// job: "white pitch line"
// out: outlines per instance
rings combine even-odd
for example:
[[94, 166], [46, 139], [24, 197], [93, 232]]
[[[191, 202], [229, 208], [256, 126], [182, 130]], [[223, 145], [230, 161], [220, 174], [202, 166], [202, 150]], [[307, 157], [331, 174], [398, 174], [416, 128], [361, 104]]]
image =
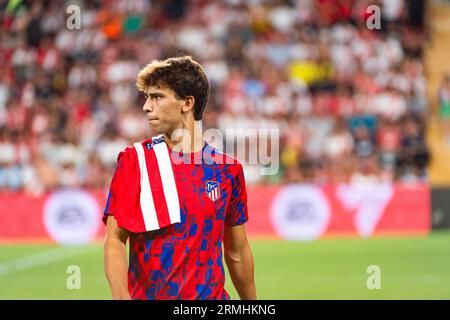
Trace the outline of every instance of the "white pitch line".
[[30, 255], [24, 256], [8, 262], [0, 264], [0, 277], [13, 273], [37, 267], [53, 263], [59, 261], [78, 256], [86, 254], [100, 249], [98, 246], [73, 247], [67, 246], [62, 246], [60, 247], [54, 248], [38, 252]]

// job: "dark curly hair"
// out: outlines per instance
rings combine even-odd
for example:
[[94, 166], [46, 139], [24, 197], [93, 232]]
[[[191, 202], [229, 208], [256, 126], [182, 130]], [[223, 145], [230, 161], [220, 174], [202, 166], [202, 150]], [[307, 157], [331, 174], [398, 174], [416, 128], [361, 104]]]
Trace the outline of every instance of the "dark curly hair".
[[139, 73], [137, 77], [136, 86], [139, 91], [145, 92], [149, 86], [164, 86], [168, 87], [174, 91], [178, 98], [185, 98], [188, 96], [193, 96], [195, 100], [194, 111], [194, 120], [201, 120], [209, 97], [210, 85], [207, 77], [201, 65], [189, 56], [181, 56], [166, 59], [162, 61], [158, 60], [154, 60], [143, 68]]

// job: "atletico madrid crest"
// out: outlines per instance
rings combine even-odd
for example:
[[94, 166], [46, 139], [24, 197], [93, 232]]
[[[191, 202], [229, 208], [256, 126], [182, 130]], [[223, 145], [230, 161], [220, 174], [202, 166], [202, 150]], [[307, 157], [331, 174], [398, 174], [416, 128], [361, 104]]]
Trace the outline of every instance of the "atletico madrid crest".
[[212, 181], [206, 181], [206, 193], [209, 198], [213, 201], [216, 201], [220, 196], [220, 185], [218, 182]]

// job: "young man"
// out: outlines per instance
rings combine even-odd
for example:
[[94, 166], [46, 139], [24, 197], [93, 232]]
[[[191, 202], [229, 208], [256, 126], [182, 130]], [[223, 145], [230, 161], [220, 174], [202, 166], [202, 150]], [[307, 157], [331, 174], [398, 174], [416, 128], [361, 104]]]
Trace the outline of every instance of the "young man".
[[[118, 157], [118, 164], [113, 176], [103, 219], [106, 224], [106, 236], [104, 246], [105, 272], [111, 288], [113, 299], [230, 299], [224, 288], [225, 279], [222, 256], [222, 242], [225, 259], [233, 283], [241, 299], [256, 299], [253, 256], [248, 242], [244, 224], [248, 219], [245, 181], [241, 164], [207, 144], [195, 128], [195, 122], [201, 120], [209, 95], [209, 82], [201, 66], [190, 57], [184, 56], [160, 61], [154, 61], [141, 70], [137, 78], [137, 89], [148, 96], [143, 108], [153, 132], [160, 136], [137, 143], [121, 152]], [[130, 243], [128, 265], [126, 254], [126, 241]], [[175, 136], [181, 129], [184, 134]]]

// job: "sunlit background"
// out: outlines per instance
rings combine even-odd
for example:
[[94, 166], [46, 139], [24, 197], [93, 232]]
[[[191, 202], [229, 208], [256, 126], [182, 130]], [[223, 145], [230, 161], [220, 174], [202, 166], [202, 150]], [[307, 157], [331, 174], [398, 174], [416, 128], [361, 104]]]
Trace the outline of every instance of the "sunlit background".
[[[216, 128], [225, 133], [223, 144], [235, 145], [244, 137], [243, 155], [250, 214], [247, 229], [254, 251], [258, 297], [268, 299], [450, 299], [450, 59], [450, 1], [402, 0], [224, 0], [220, 1], [188, 0], [31, 1], [0, 0], [0, 299], [110, 299], [110, 293], [103, 270], [102, 243], [104, 227], [100, 220], [118, 153], [128, 146], [153, 136], [142, 111], [144, 99], [135, 88], [135, 78], [141, 67], [153, 60], [189, 53], [203, 65], [211, 83], [211, 93], [202, 129]], [[279, 169], [272, 175], [261, 174], [264, 164], [248, 164], [251, 151], [258, 154], [260, 143], [253, 150], [247, 133], [239, 129], [279, 129], [279, 152], [269, 154]], [[72, 287], [73, 267], [80, 272], [80, 288]], [[228, 277], [226, 285], [233, 298], [238, 298]]]

